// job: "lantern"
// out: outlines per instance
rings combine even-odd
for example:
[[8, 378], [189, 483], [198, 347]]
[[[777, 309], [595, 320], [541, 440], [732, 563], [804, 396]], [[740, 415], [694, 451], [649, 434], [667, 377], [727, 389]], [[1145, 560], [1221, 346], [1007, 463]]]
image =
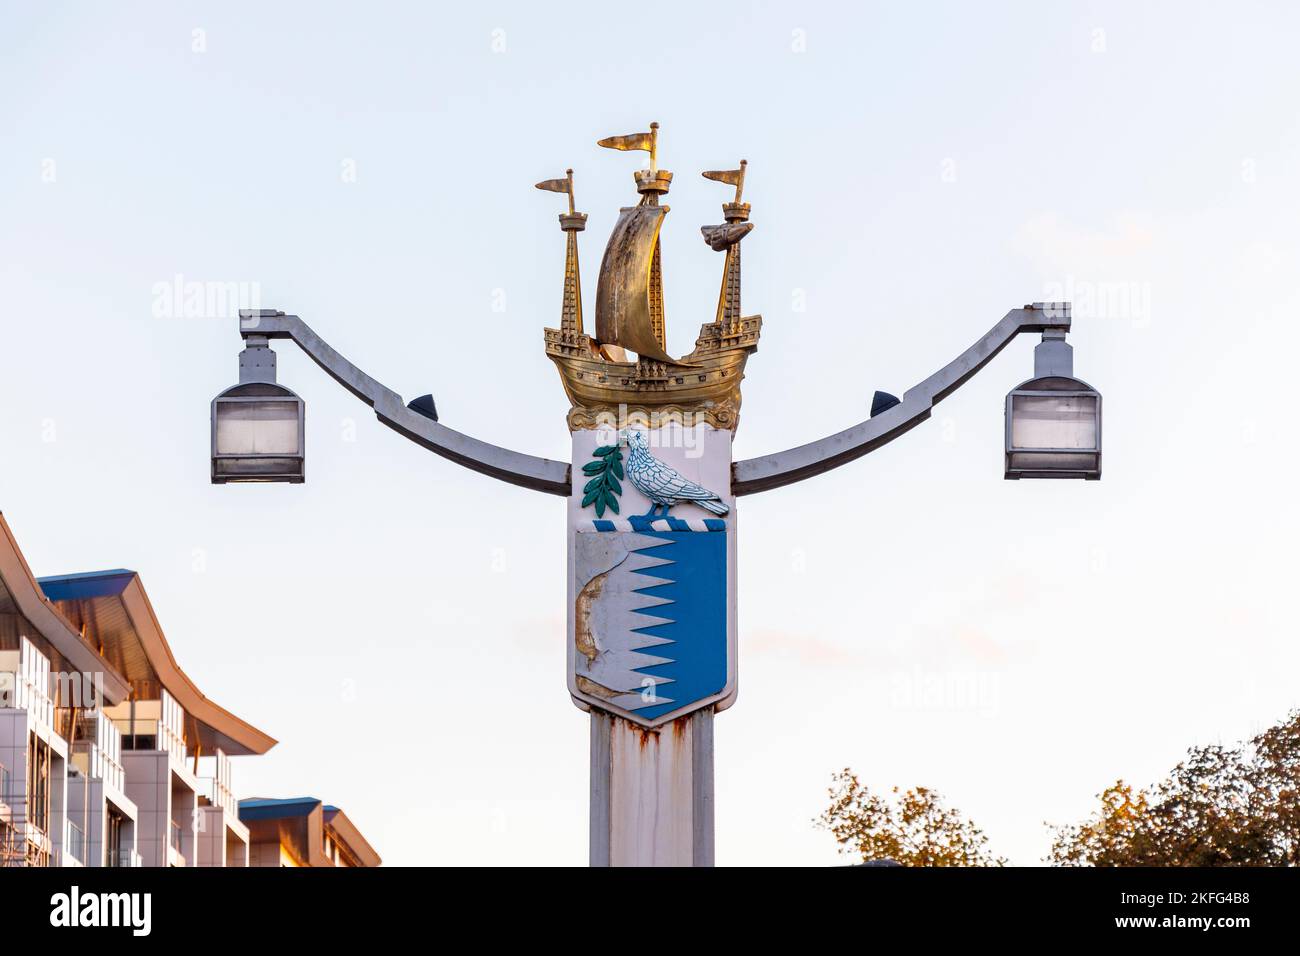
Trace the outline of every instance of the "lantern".
[[1101, 394], [1072, 374], [1072, 347], [1064, 341], [1064, 331], [1044, 331], [1042, 343], [1035, 348], [1035, 377], [1014, 388], [1006, 398], [1005, 478], [1079, 478], [1095, 480], [1101, 477]]
[[213, 400], [211, 408], [211, 480], [217, 484], [233, 482], [278, 482], [301, 483], [305, 480], [305, 403], [293, 391], [275, 383], [275, 356], [264, 337], [247, 336], [245, 349], [240, 356], [240, 383], [224, 391]]

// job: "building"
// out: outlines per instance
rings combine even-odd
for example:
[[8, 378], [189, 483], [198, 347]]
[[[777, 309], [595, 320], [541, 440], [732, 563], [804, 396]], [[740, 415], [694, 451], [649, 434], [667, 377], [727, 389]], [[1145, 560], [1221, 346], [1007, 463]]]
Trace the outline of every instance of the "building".
[[208, 699], [178, 666], [138, 575], [127, 569], [35, 579], [0, 513], [0, 866], [247, 866], [250, 860], [250, 834], [232, 794], [230, 757], [266, 753], [277, 741]]
[[250, 865], [268, 867], [375, 867], [381, 865], [380, 857], [342, 810], [310, 797], [279, 799], [248, 798], [239, 802], [239, 817], [250, 833]]

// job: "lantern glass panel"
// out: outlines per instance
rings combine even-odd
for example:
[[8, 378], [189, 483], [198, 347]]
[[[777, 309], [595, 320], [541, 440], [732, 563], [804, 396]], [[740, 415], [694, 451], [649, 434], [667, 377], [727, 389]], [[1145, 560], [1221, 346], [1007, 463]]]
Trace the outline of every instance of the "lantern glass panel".
[[[1012, 395], [1011, 448], [1017, 449], [1097, 449], [1097, 396], [1075, 394], [1047, 395]], [[1077, 457], [1066, 455], [1059, 466], [1068, 468]], [[1035, 461], [1046, 464], [1048, 460], [1038, 454]]]
[[299, 440], [299, 403], [295, 400], [268, 400], [264, 401], [225, 401], [217, 403], [216, 450], [219, 455], [300, 455]]

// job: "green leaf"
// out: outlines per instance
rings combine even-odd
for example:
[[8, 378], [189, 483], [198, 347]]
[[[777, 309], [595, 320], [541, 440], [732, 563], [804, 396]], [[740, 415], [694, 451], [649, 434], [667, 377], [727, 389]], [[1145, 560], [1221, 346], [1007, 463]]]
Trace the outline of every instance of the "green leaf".
[[620, 511], [616, 496], [622, 493], [621, 481], [624, 477], [624, 470], [622, 465], [623, 455], [618, 445], [605, 445], [594, 449], [593, 456], [594, 460], [583, 465], [583, 474], [590, 478], [583, 488], [584, 496], [580, 507], [584, 508], [594, 504], [597, 516], [601, 518], [607, 508], [616, 514]]

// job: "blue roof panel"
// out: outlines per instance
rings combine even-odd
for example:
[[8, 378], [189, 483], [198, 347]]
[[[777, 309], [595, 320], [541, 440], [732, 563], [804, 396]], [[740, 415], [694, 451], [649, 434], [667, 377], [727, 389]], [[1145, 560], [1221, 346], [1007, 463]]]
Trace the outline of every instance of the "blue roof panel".
[[127, 569], [115, 569], [102, 571], [40, 577], [37, 581], [47, 598], [52, 601], [77, 600], [120, 595], [135, 576], [135, 572]]
[[307, 816], [322, 802], [318, 799], [310, 797], [267, 799], [247, 799], [239, 801], [238, 815], [241, 820], [260, 820]]

